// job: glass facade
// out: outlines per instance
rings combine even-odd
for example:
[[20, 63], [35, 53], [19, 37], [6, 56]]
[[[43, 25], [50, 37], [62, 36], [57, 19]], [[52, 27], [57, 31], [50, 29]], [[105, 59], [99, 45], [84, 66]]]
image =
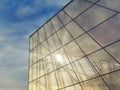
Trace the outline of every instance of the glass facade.
[[29, 77], [28, 86], [29, 90], [120, 90], [120, 0], [73, 0], [68, 4], [60, 11], [41, 27], [30, 36], [30, 48], [29, 53], [30, 57], [29, 64]]

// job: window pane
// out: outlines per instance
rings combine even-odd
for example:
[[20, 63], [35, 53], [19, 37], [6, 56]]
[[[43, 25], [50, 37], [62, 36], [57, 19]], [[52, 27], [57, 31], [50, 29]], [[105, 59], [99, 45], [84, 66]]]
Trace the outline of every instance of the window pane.
[[48, 39], [49, 48], [51, 52], [55, 50], [61, 46], [61, 45], [58, 38], [56, 34], [53, 35], [49, 38]]
[[44, 77], [40, 77], [42, 78], [37, 79], [37, 90], [46, 90], [45, 81]]
[[37, 68], [35, 63], [32, 67], [33, 79], [33, 80], [36, 79], [37, 73], [36, 75], [37, 71]]
[[66, 15], [64, 11], [61, 11], [58, 15], [58, 16], [62, 22], [64, 24], [68, 23], [71, 19], [67, 14]]
[[53, 53], [52, 56], [53, 62], [55, 66], [55, 68], [58, 68], [63, 66], [64, 65], [69, 63], [69, 61], [63, 49], [59, 49], [59, 50]]
[[36, 90], [37, 89], [37, 85], [36, 80], [32, 82], [32, 90]]
[[66, 26], [68, 30], [74, 38], [75, 38], [84, 33], [84, 31], [73, 21], [68, 24]]
[[81, 84], [76, 84], [78, 85], [74, 85], [60, 90], [82, 90], [81, 86], [79, 85]]
[[103, 81], [102, 78], [98, 78], [96, 79], [92, 79], [94, 80], [87, 81], [83, 83], [82, 82], [83, 90], [109, 90], [109, 89]]
[[60, 39], [63, 45], [71, 41], [72, 39], [72, 38], [68, 32], [65, 28], [63, 28], [57, 32]]
[[76, 43], [77, 42], [73, 41], [72, 42], [68, 44], [65, 46], [65, 50], [67, 54], [71, 61], [73, 61], [80, 58], [84, 56], [83, 52], [81, 51], [79, 47]]
[[42, 59], [42, 55], [41, 46], [40, 44], [38, 47], [38, 60]]
[[48, 45], [46, 41], [44, 41], [41, 45], [42, 57], [44, 57], [49, 54], [49, 52]]
[[47, 89], [48, 90], [57, 90], [58, 88], [55, 76], [54, 72], [52, 73], [51, 73], [47, 75], [46, 76]]
[[43, 28], [42, 28], [37, 32], [39, 32], [39, 36], [40, 42], [41, 42], [46, 39], [46, 36]]
[[79, 78], [80, 81], [83, 81], [94, 77], [97, 76], [97, 73], [94, 68], [90, 63], [87, 58], [83, 58], [79, 60], [74, 62], [73, 65], [76, 73]]
[[39, 63], [39, 68], [40, 72], [39, 70], [39, 76], [43, 76], [44, 74], [43, 62], [41, 60]]
[[32, 67], [30, 67], [29, 70], [29, 82], [32, 81]]
[[45, 57], [43, 61], [45, 71], [45, 75], [46, 74], [50, 72], [53, 71], [53, 65], [51, 59], [50, 55], [49, 57], [48, 55], [47, 57]]
[[113, 44], [105, 48], [115, 59], [117, 59], [118, 62], [120, 62], [120, 41], [118, 42]]
[[37, 46], [37, 32], [31, 36], [30, 39], [30, 49], [35, 48], [33, 47]]
[[60, 21], [56, 15], [53, 19], [52, 17], [52, 20], [51, 20], [55, 28], [55, 30], [59, 30], [62, 26], [63, 28], [63, 25]]
[[120, 80], [119, 75], [120, 77], [120, 71], [118, 71], [113, 73], [112, 73], [104, 76], [105, 81], [107, 82], [111, 89], [112, 90], [119, 90], [120, 88]]
[[99, 4], [108, 8], [118, 11], [120, 11], [120, 0], [100, 0]]
[[57, 70], [56, 73], [59, 87], [60, 88], [71, 85], [75, 83], [79, 82], [75, 75], [73, 70], [71, 66], [69, 65], [67, 66], [66, 66], [62, 68]]
[[45, 30], [47, 37], [48, 37], [55, 32], [54, 28], [51, 23], [50, 21], [46, 24], [45, 25]]
[[109, 10], [95, 5], [92, 7], [87, 11], [75, 19], [76, 22], [87, 31], [88, 30], [92, 28], [102, 22], [110, 17], [116, 13], [114, 12]]
[[109, 57], [109, 53], [108, 55], [104, 50], [100, 50], [100, 51], [94, 53], [88, 56], [92, 62], [93, 63], [95, 64], [100, 73], [100, 74], [104, 74], [115, 70], [120, 69], [120, 64], [119, 64], [115, 61], [114, 60], [110, 55]]
[[120, 26], [120, 15], [118, 15], [109, 20], [104, 23], [93, 30], [92, 30], [89, 32], [93, 37], [94, 38], [103, 46], [105, 46], [115, 41], [120, 39], [120, 28], [119, 30]]
[[73, 0], [75, 1], [71, 1], [73, 2], [64, 9], [72, 18], [74, 18], [88, 8], [91, 4], [83, 0]]
[[100, 48], [100, 46], [91, 38], [86, 34], [85, 34], [80, 37], [76, 39], [76, 40], [82, 49], [86, 54], [88, 54]]

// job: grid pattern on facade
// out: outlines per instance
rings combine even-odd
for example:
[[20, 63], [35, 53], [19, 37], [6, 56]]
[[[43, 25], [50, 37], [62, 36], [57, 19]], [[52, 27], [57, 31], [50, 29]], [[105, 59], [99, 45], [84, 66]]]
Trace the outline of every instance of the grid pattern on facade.
[[30, 49], [29, 54], [30, 52], [29, 71], [29, 90], [119, 90], [120, 88], [120, 12], [120, 0], [73, 0], [67, 5], [59, 12], [47, 22], [38, 30], [30, 36]]

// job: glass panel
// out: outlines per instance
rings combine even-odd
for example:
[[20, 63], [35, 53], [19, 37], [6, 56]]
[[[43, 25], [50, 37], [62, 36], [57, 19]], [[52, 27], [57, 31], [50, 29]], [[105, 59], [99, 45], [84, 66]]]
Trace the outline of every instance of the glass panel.
[[75, 19], [76, 22], [87, 31], [88, 30], [92, 28], [102, 22], [110, 17], [116, 13], [114, 12], [109, 10], [95, 5], [92, 7], [84, 13]]
[[120, 88], [120, 80], [119, 75], [120, 77], [120, 71], [118, 71], [113, 73], [112, 73], [104, 76], [105, 81], [107, 82], [111, 89], [112, 90], [119, 90]]
[[73, 21], [68, 24], [66, 26], [68, 30], [74, 38], [75, 38], [84, 33], [84, 31]]
[[73, 18], [74, 18], [88, 8], [91, 4], [83, 0], [73, 0], [72, 3], [69, 4], [64, 10]]
[[41, 46], [40, 44], [38, 47], [38, 60], [42, 59], [42, 55]]
[[72, 38], [68, 32], [65, 28], [63, 28], [57, 32], [60, 39], [63, 45], [71, 41], [72, 39]]
[[73, 65], [74, 68], [77, 75], [78, 76], [80, 81], [83, 81], [94, 77], [97, 76], [97, 73], [94, 68], [90, 63], [87, 58], [83, 58], [79, 60], [74, 62]]
[[33, 34], [30, 38], [30, 49], [35, 48], [33, 47], [37, 46], [37, 32]]
[[60, 69], [59, 69], [56, 71], [57, 79], [59, 87], [60, 88], [74, 84], [78, 82], [79, 82], [75, 75], [75, 74], [71, 66], [69, 65], [64, 67]]
[[33, 57], [32, 58], [34, 64], [37, 60], [37, 47], [33, 49]]
[[32, 67], [29, 67], [29, 82], [32, 81]]
[[32, 60], [33, 55], [32, 57], [32, 52], [33, 50], [28, 53], [30, 53], [29, 56], [30, 57], [29, 60], [29, 65], [32, 65], [33, 59]]
[[120, 15], [118, 15], [109, 20], [104, 23], [93, 30], [92, 29], [89, 33], [103, 46], [105, 46], [115, 41], [120, 39], [120, 28], [119, 30], [120, 26]]
[[82, 90], [81, 86], [78, 84], [76, 85], [75, 85], [62, 89], [59, 90]]
[[45, 80], [44, 77], [39, 78], [41, 79], [37, 79], [37, 90], [46, 90]]
[[45, 30], [47, 37], [48, 37], [55, 32], [54, 28], [50, 21], [46, 24], [45, 25]]
[[78, 45], [77, 45], [75, 41], [73, 41], [65, 46], [65, 50], [67, 54], [71, 61], [73, 61], [80, 58], [84, 56], [83, 52], [81, 50]]
[[86, 54], [88, 54], [100, 48], [100, 46], [91, 38], [86, 34], [83, 35], [77, 39], [76, 40], [82, 49]]
[[37, 62], [36, 65], [36, 77], [37, 79], [40, 75], [39, 64], [39, 62]]
[[63, 28], [63, 25], [60, 21], [56, 15], [53, 19], [52, 17], [52, 20], [51, 20], [55, 28], [55, 30], [59, 30], [62, 26]]
[[59, 49], [59, 50], [53, 53], [52, 56], [53, 62], [55, 66], [55, 68], [58, 68], [63, 66], [64, 65], [69, 63], [68, 57], [66, 55], [63, 49]]
[[110, 54], [107, 54], [104, 50], [100, 50], [100, 51], [94, 53], [88, 56], [92, 62], [93, 63], [95, 64], [100, 73], [100, 74], [104, 74], [115, 70], [120, 68], [120, 63], [119, 65], [116, 61], [115, 62], [113, 58], [108, 55]]
[[37, 85], [36, 80], [32, 82], [32, 90], [36, 90], [37, 89]]
[[50, 55], [49, 57], [48, 55], [47, 57], [45, 57], [43, 61], [45, 71], [45, 75], [46, 74], [50, 72], [53, 71], [53, 65], [51, 59]]
[[57, 90], [58, 88], [55, 76], [54, 72], [52, 73], [51, 73], [47, 75], [46, 76], [47, 89], [48, 90]]
[[43, 62], [41, 60], [39, 63], [39, 68], [40, 72], [39, 70], [39, 76], [43, 76], [44, 75], [44, 71]]
[[41, 42], [46, 39], [46, 37], [43, 27], [38, 31], [39, 33], [40, 42]]
[[113, 44], [105, 48], [116, 60], [117, 58], [117, 60], [120, 64], [120, 41], [118, 42]]
[[100, 0], [99, 4], [108, 8], [118, 11], [120, 11], [120, 0]]
[[37, 73], [37, 69], [36, 64], [33, 64], [32, 68], [33, 80], [36, 79]]
[[71, 19], [67, 14], [66, 15], [64, 11], [61, 11], [58, 15], [58, 16], [62, 22], [64, 24], [68, 23]]
[[29, 90], [33, 90], [32, 87], [32, 83], [29, 83]]
[[51, 52], [55, 50], [61, 46], [61, 45], [58, 38], [56, 34], [54, 34], [54, 35], [49, 38], [48, 37], [49, 48]]
[[98, 78], [96, 79], [90, 80], [83, 83], [82, 82], [83, 90], [109, 90], [109, 89], [103, 81], [102, 78]]
[[49, 54], [49, 51], [47, 41], [44, 41], [41, 45], [42, 57], [44, 57]]

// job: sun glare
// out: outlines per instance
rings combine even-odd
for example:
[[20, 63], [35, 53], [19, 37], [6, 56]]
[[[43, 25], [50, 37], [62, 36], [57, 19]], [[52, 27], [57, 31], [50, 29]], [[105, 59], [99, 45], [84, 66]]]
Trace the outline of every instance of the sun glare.
[[60, 54], [56, 54], [56, 58], [58, 62], [62, 62], [63, 59], [61, 55]]

